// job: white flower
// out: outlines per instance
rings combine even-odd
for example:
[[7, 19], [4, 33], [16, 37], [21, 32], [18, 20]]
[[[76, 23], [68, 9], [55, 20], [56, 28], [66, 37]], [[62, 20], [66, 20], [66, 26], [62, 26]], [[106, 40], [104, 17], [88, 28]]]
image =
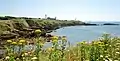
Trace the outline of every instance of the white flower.
[[119, 48], [116, 48], [116, 50], [119, 50]]
[[71, 50], [66, 50], [69, 51]]
[[115, 60], [113, 61], [117, 61], [119, 60]]
[[111, 61], [113, 60], [109, 58], [109, 61]]
[[61, 47], [61, 45], [58, 46]]
[[108, 61], [110, 60], [106, 60], [104, 61]]
[[38, 59], [36, 58], [38, 57], [34, 57], [30, 59], [35, 60]]
[[119, 54], [119, 52], [116, 52], [116, 54]]
[[28, 54], [28, 53], [24, 53], [26, 57]]
[[19, 58], [16, 58], [16, 60], [19, 60]]
[[25, 57], [22, 58], [25, 59]]
[[6, 59], [9, 59], [11, 57], [7, 56], [6, 55]]
[[108, 56], [104, 56], [107, 58], [108, 58]]
[[103, 57], [103, 55], [100, 55], [100, 57]]
[[120, 44], [120, 43], [116, 43], [116, 44]]

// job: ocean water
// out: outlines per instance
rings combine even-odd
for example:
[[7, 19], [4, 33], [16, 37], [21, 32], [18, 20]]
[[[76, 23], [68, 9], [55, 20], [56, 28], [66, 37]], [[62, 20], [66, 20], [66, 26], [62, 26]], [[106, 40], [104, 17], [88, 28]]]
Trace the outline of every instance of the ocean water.
[[54, 35], [63, 36], [63, 35], [68, 37], [67, 38], [67, 39], [70, 43], [75, 44], [77, 42], [84, 41], [82, 40], [89, 41], [95, 40], [101, 37], [104, 33], [108, 33], [112, 35], [110, 36], [118, 36], [119, 38], [120, 34], [120, 25], [105, 25], [101, 26], [73, 26], [61, 28], [56, 30], [57, 31], [50, 33]]

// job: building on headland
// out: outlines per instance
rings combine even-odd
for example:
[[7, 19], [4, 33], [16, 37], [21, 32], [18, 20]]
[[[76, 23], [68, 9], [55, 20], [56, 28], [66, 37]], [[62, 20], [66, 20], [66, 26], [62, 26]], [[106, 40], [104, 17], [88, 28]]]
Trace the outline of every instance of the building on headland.
[[47, 14], [45, 14], [45, 19], [47, 19]]
[[56, 20], [56, 16], [55, 18], [47, 17], [47, 19], [52, 20]]
[[45, 16], [43, 19], [54, 20], [56, 20], [57, 17], [53, 18], [52, 17], [48, 17], [46, 13]]

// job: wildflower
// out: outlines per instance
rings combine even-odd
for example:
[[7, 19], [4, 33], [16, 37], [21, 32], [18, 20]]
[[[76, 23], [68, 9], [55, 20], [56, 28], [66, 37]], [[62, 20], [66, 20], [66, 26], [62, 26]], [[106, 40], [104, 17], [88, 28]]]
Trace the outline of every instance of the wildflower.
[[58, 36], [54, 36], [53, 35], [52, 40], [58, 40]]
[[113, 45], [108, 45], [111, 47]]
[[16, 60], [21, 60], [18, 58], [16, 58]]
[[30, 50], [28, 53], [29, 54], [31, 54]]
[[13, 41], [11, 40], [7, 40], [8, 43], [11, 43]]
[[53, 43], [57, 42], [59, 40], [52, 40]]
[[86, 44], [86, 41], [82, 41], [84, 42], [80, 42], [80, 44]]
[[112, 61], [112, 59], [108, 58], [110, 60], [108, 61]]
[[115, 43], [118, 45], [120, 45], [120, 43]]
[[25, 57], [22, 58], [25, 59]]
[[6, 59], [9, 59], [11, 57], [7, 56], [6, 55]]
[[119, 50], [119, 48], [116, 48], [116, 50]]
[[66, 36], [63, 36], [62, 39], [63, 41], [67, 41], [67, 40]]
[[38, 59], [36, 58], [38, 57], [34, 57], [30, 59], [35, 60]]
[[48, 48], [47, 51], [52, 52], [50, 51], [54, 51], [54, 48]]
[[22, 45], [22, 43], [18, 43], [18, 45]]
[[29, 55], [27, 54], [29, 53], [24, 53], [25, 56]]
[[116, 54], [119, 54], [119, 52], [116, 52]]
[[37, 29], [36, 31], [35, 29], [35, 33], [41, 33], [41, 30]]
[[71, 50], [66, 50], [69, 52]]
[[72, 54], [75, 56], [76, 56], [76, 54]]
[[102, 47], [106, 45], [98, 45]]
[[98, 58], [97, 61], [99, 60]]
[[41, 47], [42, 46], [45, 45], [43, 43], [39, 43]]
[[17, 43], [18, 42], [13, 42], [10, 44], [16, 45]]
[[108, 44], [104, 44], [107, 46], [108, 46]]
[[110, 61], [106, 59], [105, 59], [105, 61]]
[[107, 58], [108, 58], [108, 56], [104, 56]]
[[100, 57], [103, 57], [103, 55], [100, 55]]
[[25, 54], [20, 55], [23, 57], [24, 55]]
[[25, 40], [21, 40], [18, 42], [22, 43], [25, 43]]
[[95, 42], [93, 42], [94, 45], [95, 43], [95, 45], [99, 43]]
[[99, 46], [102, 42], [97, 42]]
[[103, 51], [106, 53], [107, 53], [107, 51]]

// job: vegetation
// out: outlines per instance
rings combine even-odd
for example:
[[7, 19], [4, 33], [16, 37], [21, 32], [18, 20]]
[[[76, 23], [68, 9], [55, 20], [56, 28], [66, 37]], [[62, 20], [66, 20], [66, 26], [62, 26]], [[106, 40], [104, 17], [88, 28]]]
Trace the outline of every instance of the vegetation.
[[71, 21], [63, 20], [56, 20], [52, 19], [54, 20], [50, 19], [46, 19], [34, 18], [20, 17], [4, 16], [6, 17], [0, 17], [0, 25], [1, 23], [0, 27], [0, 31], [1, 33], [0, 34], [4, 32], [5, 31], [10, 31], [11, 30], [12, 32], [13, 29], [22, 30], [26, 28], [29, 29], [37, 29], [46, 30], [44, 31], [52, 30], [56, 29], [60, 27], [67, 26], [79, 25], [84, 24], [84, 23], [80, 21], [76, 21], [70, 20]]
[[[1, 61], [6, 61], [4, 60], [9, 61], [120, 61], [120, 38], [116, 37], [112, 37], [108, 34], [104, 34], [101, 39], [96, 40], [91, 42], [81, 41], [83, 42], [78, 42], [75, 47], [73, 47], [69, 44], [67, 44], [68, 40], [67, 42], [66, 36], [61, 37], [55, 36], [51, 37], [51, 42], [49, 43], [52, 43], [52, 46], [48, 48], [44, 49], [43, 48], [43, 47], [45, 43], [39, 36], [34, 39], [34, 42], [35, 44], [31, 46], [35, 46], [36, 47], [29, 49], [31, 50], [25, 50], [25, 46], [27, 45], [27, 46], [31, 44], [28, 44], [27, 40], [21, 39], [13, 40], [9, 40], [5, 41], [8, 43], [5, 46], [6, 50], [7, 48], [7, 52], [4, 56], [4, 59], [1, 59]], [[41, 32], [40, 30], [36, 30], [35, 32], [38, 36], [39, 34], [40, 36]], [[16, 47], [19, 47], [17, 50]]]
[[[96, 40], [89, 42], [86, 41], [78, 42], [75, 47], [71, 46], [69, 42], [68, 40], [67, 42], [66, 36], [61, 36], [63, 37], [57, 36], [52, 36], [48, 38], [43, 38], [42, 34], [47, 32], [50, 30], [54, 30], [60, 27], [66, 26], [70, 26], [86, 24], [84, 23], [79, 21], [57, 20], [52, 20], [36, 18], [30, 18], [22, 17], [20, 18], [12, 17], [6, 16], [8, 17], [2, 17], [2, 19], [0, 22], [0, 30], [1, 34], [5, 31], [9, 31], [9, 32], [6, 33], [12, 32], [13, 33], [16, 33], [12, 31], [14, 30], [15, 28], [20, 36], [22, 32], [26, 34], [22, 34], [22, 37], [17, 37], [13, 39], [9, 39], [5, 40], [5, 44], [3, 45], [6, 51], [4, 55], [0, 55], [3, 57], [0, 60], [1, 61], [120, 61], [120, 38], [116, 37], [112, 37], [108, 34], [104, 34], [101, 38], [101, 39]], [[53, 45], [49, 47], [48, 48], [44, 48], [44, 46], [46, 43], [50, 43]], [[35, 34], [36, 37], [32, 37], [26, 38], [25, 35]], [[45, 39], [46, 39], [51, 42], [46, 42]], [[28, 29], [32, 29], [32, 31], [30, 30], [26, 30]], [[3, 18], [8, 18], [4, 20], [3, 19]], [[27, 46], [27, 50], [26, 48]]]

